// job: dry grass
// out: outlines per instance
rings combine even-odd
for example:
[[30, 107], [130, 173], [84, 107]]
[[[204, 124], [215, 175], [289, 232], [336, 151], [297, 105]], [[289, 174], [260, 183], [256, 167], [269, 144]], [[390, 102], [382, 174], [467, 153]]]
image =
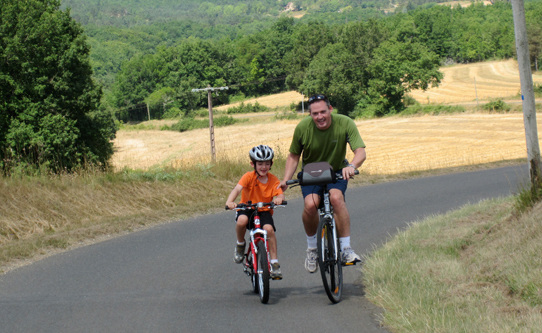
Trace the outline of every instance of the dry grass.
[[[476, 102], [476, 96], [478, 96], [478, 100], [485, 100], [495, 98], [511, 98], [520, 95], [520, 81], [517, 61], [511, 59], [509, 60], [467, 64], [444, 67], [439, 70], [444, 73], [444, 77], [439, 87], [426, 90], [428, 91], [416, 90], [409, 94], [422, 104], [433, 103], [440, 103], [444, 104], [451, 103]], [[542, 74], [538, 73], [533, 73], [533, 83], [542, 84]]]

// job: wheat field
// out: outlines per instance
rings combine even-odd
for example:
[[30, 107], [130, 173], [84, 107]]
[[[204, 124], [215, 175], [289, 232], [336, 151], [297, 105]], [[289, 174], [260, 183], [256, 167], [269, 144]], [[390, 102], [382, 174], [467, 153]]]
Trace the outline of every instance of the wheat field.
[[[523, 118], [521, 112], [511, 114], [465, 114], [445, 116], [433, 116], [404, 118], [398, 117], [361, 121], [355, 121], [367, 146], [367, 160], [363, 167], [364, 171], [370, 174], [389, 174], [477, 164], [522, 158], [526, 157], [526, 148]], [[112, 160], [116, 167], [145, 168], [170, 165], [177, 167], [189, 164], [210, 162], [210, 136], [208, 128], [181, 133], [166, 131], [120, 131], [115, 140], [116, 151]], [[218, 159], [225, 158], [232, 160], [248, 160], [248, 150], [253, 146], [259, 144], [267, 144], [282, 153], [287, 153], [297, 121], [276, 121], [267, 123], [237, 125], [215, 129], [216, 152]], [[542, 122], [538, 119], [539, 128]]]
[[[409, 94], [422, 104], [433, 103], [447, 104], [452, 103], [477, 102], [477, 100], [484, 100], [498, 98], [510, 98], [520, 96], [520, 81], [517, 60], [509, 60], [467, 64], [450, 66], [439, 69], [444, 75], [443, 79], [439, 87], [428, 89], [427, 91], [415, 90], [409, 93]], [[533, 83], [542, 84], [542, 75], [539, 73], [533, 73]]]
[[[389, 174], [477, 164], [522, 158], [526, 158], [526, 146], [522, 113], [496, 114], [482, 114], [478, 113], [441, 116], [407, 117], [388, 117], [380, 119], [355, 121], [367, 146], [367, 160], [363, 167], [364, 171], [371, 174]], [[158, 166], [170, 166], [179, 167], [189, 164], [210, 162], [210, 134], [208, 128], [181, 133], [170, 131], [119, 131], [114, 142], [115, 152], [113, 159], [114, 166], [146, 169]], [[426, 95], [431, 102], [457, 102], [475, 100], [473, 82], [469, 83], [470, 78], [476, 77], [478, 97], [487, 99], [515, 95], [519, 89], [519, 77], [515, 60], [508, 60], [447, 67], [442, 69], [445, 75], [441, 87], [424, 92], [412, 92], [413, 96], [422, 102], [427, 101]], [[250, 122], [215, 129], [215, 143], [217, 158], [246, 161], [249, 148], [259, 144], [268, 144], [280, 153], [287, 154], [294, 129], [298, 121], [292, 120], [257, 122]], [[296, 91], [259, 98], [258, 102], [269, 107], [284, 106], [302, 99]], [[535, 82], [542, 82], [542, 76], [532, 76]]]

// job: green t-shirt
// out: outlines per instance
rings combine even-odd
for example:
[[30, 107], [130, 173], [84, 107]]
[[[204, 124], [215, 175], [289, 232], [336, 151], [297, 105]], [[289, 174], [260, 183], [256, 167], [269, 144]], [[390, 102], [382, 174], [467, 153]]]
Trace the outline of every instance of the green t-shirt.
[[308, 163], [327, 161], [336, 170], [343, 168], [345, 166], [346, 148], [348, 142], [352, 151], [359, 148], [365, 148], [365, 145], [353, 120], [346, 116], [332, 113], [332, 119], [330, 127], [325, 130], [318, 129], [310, 116], [302, 119], [295, 129], [291, 145], [289, 150], [291, 154], [299, 155], [303, 154], [302, 160], [303, 166]]

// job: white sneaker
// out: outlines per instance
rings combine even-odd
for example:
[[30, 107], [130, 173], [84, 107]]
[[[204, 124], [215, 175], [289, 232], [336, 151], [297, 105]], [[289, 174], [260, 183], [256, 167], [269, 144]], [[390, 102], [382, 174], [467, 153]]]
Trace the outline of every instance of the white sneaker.
[[305, 261], [305, 268], [308, 272], [313, 273], [317, 272], [318, 266], [317, 261], [318, 257], [317, 250], [316, 248], [310, 248], [306, 250], [307, 254], [307, 257]]
[[353, 264], [362, 261], [359, 255], [356, 254], [350, 247], [346, 247], [342, 253], [342, 258], [343, 264]]

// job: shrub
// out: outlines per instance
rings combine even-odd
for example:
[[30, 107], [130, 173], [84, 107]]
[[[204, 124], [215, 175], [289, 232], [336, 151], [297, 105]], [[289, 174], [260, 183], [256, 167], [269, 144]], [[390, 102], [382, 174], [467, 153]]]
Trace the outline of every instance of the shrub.
[[416, 104], [408, 107], [400, 113], [403, 115], [432, 115], [449, 114], [456, 113], [465, 112], [465, 108], [461, 106], [437, 105], [422, 105], [416, 102]]
[[493, 100], [486, 104], [482, 105], [482, 109], [484, 110], [496, 112], [507, 112], [511, 110], [511, 106], [506, 103], [501, 99], [496, 99], [498, 100]]
[[[203, 119], [185, 118], [174, 124], [170, 126], [165, 125], [160, 128], [163, 129], [167, 129], [175, 131], [183, 132], [185, 131], [203, 128], [209, 127], [209, 119]], [[230, 116], [222, 116], [213, 119], [214, 127], [221, 127], [231, 125], [240, 121]]]
[[227, 109], [226, 113], [228, 114], [245, 113], [249, 113], [264, 112], [269, 110], [269, 108], [265, 106], [260, 104], [257, 102], [253, 105], [249, 103], [245, 105], [242, 101], [242, 103], [235, 107], [231, 107]]

